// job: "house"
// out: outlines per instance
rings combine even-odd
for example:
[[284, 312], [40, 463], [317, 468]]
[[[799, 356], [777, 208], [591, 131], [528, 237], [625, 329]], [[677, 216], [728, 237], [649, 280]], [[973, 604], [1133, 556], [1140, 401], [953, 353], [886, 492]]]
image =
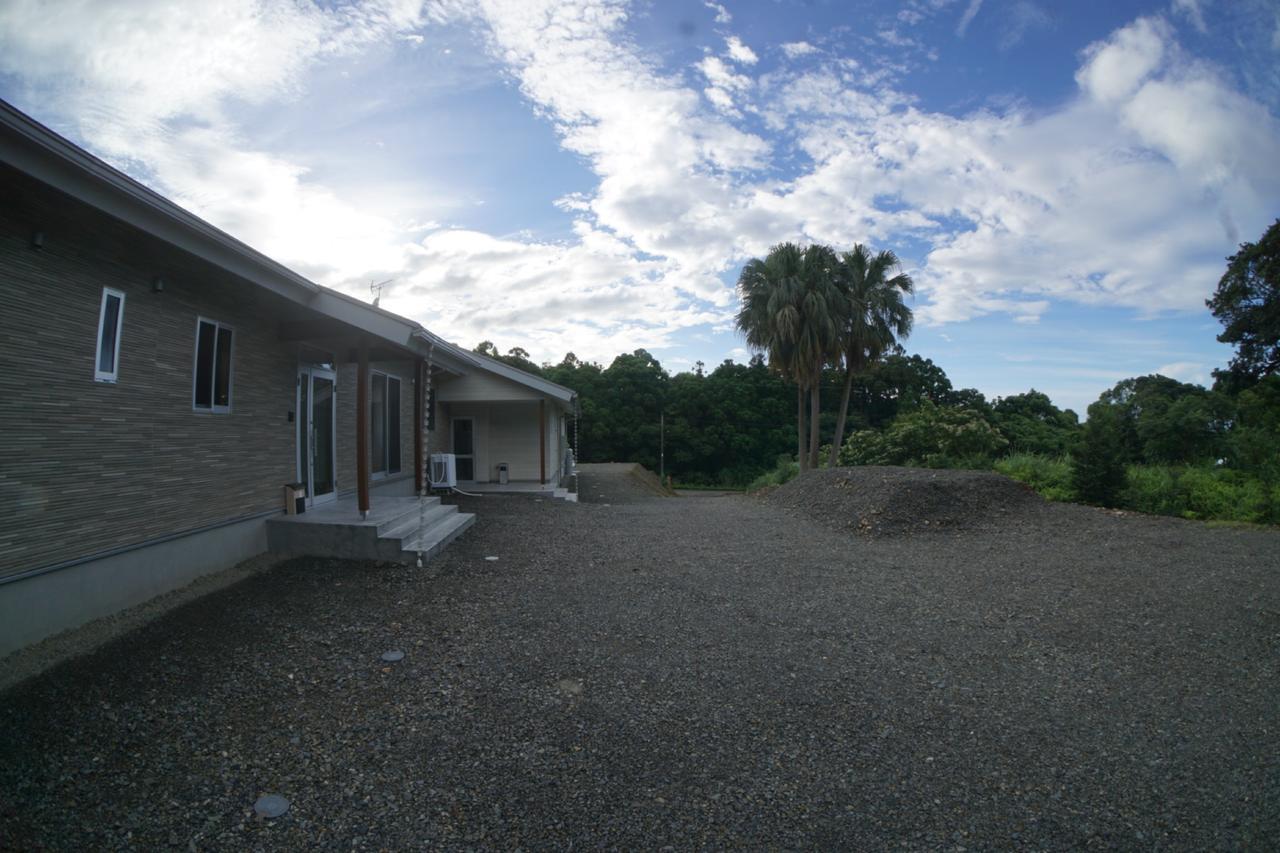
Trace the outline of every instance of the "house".
[[[410, 320], [317, 285], [203, 221], [0, 101], [0, 477], [0, 654], [153, 597], [278, 546], [283, 551], [390, 557], [436, 551], [465, 529], [472, 518], [431, 497], [429, 531], [424, 476], [425, 453], [446, 447], [469, 452], [469, 477], [485, 482], [498, 461], [508, 462], [513, 477], [555, 484], [564, 453], [564, 414], [575, 402], [568, 390], [453, 346]], [[286, 484], [301, 483], [303, 515], [286, 515]], [[440, 396], [434, 407], [427, 397], [428, 380]]]
[[[458, 481], [471, 485], [499, 482], [499, 467], [505, 466], [512, 483], [560, 484], [566, 477], [572, 464], [568, 438], [569, 426], [575, 413], [576, 399], [574, 391], [475, 352], [458, 352], [478, 369], [462, 374], [443, 375], [434, 395], [439, 415], [448, 426], [431, 446], [456, 455]], [[537, 442], [529, 440], [535, 430], [539, 433]]]

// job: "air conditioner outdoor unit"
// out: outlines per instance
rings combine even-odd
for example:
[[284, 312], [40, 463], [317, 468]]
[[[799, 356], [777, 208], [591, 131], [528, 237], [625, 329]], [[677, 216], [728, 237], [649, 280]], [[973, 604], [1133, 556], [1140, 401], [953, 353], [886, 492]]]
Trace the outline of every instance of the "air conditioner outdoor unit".
[[454, 454], [448, 453], [432, 453], [430, 456], [429, 475], [431, 489], [456, 488], [457, 483], [456, 470], [456, 458]]

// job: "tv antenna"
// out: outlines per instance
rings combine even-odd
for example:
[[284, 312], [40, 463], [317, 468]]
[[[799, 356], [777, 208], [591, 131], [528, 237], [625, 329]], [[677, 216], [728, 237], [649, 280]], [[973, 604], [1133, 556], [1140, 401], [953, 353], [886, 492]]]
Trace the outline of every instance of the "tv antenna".
[[370, 291], [374, 294], [373, 305], [374, 307], [378, 307], [382, 291], [385, 287], [394, 282], [394, 278], [377, 283], [370, 282]]

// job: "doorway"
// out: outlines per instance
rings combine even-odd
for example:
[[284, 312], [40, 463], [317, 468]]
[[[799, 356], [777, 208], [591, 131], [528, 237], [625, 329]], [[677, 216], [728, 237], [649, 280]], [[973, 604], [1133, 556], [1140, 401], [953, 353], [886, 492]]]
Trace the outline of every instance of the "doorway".
[[329, 366], [304, 366], [299, 368], [296, 405], [297, 439], [297, 479], [306, 485], [306, 506], [326, 503], [336, 499], [336, 372]]
[[474, 458], [475, 454], [474, 439], [474, 419], [470, 417], [458, 417], [451, 420], [452, 437], [452, 450], [455, 456], [456, 468], [456, 476], [458, 481], [471, 481], [475, 480], [474, 471]]

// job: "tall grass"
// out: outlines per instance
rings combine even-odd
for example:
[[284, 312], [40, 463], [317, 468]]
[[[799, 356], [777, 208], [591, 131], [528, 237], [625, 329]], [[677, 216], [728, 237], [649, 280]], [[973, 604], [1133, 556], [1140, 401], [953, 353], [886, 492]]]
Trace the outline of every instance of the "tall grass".
[[748, 490], [755, 491], [766, 488], [779, 486], [789, 481], [799, 474], [799, 466], [797, 462], [785, 456], [780, 456], [774, 470], [764, 473], [749, 484]]
[[1072, 487], [1072, 469], [1070, 460], [1067, 456], [1054, 457], [1030, 453], [1016, 453], [1005, 457], [997, 461], [994, 466], [996, 471], [1017, 481], [1024, 483], [1049, 500], [1069, 502], [1075, 500], [1076, 496]]

